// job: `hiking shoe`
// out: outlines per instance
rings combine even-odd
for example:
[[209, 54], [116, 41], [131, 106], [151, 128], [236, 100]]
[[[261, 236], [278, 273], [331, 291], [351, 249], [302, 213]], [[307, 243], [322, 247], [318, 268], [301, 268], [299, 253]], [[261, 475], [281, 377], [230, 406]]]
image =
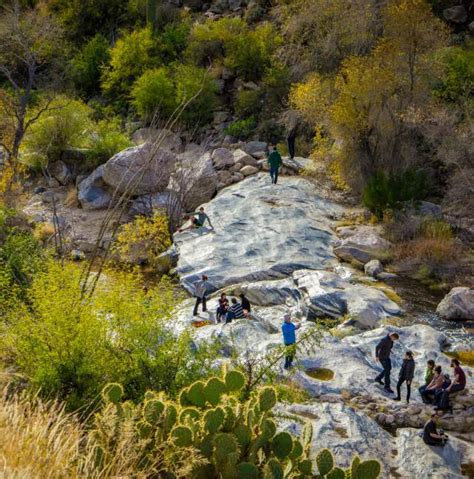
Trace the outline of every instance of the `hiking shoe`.
[[386, 388], [388, 387], [384, 387], [384, 390], [389, 393], [394, 394], [394, 392], [390, 387]]
[[395, 401], [401, 401], [401, 398], [400, 397], [396, 397], [392, 399]]
[[378, 379], [374, 379], [374, 383], [375, 382], [383, 386], [384, 385], [383, 381]]

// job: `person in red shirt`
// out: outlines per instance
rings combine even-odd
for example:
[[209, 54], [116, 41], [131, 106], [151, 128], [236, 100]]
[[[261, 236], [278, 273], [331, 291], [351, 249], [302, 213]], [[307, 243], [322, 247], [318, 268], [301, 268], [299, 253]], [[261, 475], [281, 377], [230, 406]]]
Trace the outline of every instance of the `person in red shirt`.
[[439, 409], [449, 409], [449, 394], [463, 390], [466, 386], [466, 376], [464, 370], [460, 366], [460, 362], [456, 359], [452, 359], [450, 365], [454, 370], [454, 378], [450, 385], [446, 388], [438, 398], [437, 407]]

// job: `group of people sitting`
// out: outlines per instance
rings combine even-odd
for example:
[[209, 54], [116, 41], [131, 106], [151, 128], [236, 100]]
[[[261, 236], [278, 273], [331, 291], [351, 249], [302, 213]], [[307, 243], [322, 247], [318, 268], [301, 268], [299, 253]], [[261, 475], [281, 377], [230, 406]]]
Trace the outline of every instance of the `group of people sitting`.
[[463, 369], [461, 368], [460, 363], [457, 359], [452, 359], [450, 365], [453, 370], [453, 377], [452, 381], [449, 374], [444, 374], [440, 365], [436, 365], [432, 359], [427, 362], [427, 368], [425, 374], [425, 384], [418, 389], [423, 401], [426, 404], [434, 404], [438, 410], [445, 410], [449, 408], [449, 395], [462, 390], [466, 387], [466, 375]]
[[229, 323], [234, 319], [239, 319], [246, 318], [250, 320], [251, 306], [249, 301], [243, 293], [239, 293], [240, 303], [235, 297], [231, 298], [230, 303], [226, 293], [221, 293], [219, 300], [219, 304], [217, 308], [216, 315], [216, 319], [217, 323], [224, 322], [225, 324]]

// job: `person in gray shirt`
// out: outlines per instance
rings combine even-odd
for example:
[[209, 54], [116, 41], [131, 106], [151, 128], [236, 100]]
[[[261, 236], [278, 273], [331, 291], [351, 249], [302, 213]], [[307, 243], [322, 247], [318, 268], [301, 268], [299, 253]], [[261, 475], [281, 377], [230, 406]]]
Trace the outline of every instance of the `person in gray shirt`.
[[208, 277], [206, 275], [202, 275], [201, 280], [194, 282], [194, 296], [196, 297], [196, 301], [193, 313], [194, 317], [198, 315], [198, 307], [202, 302], [202, 311], [205, 312], [207, 311], [207, 303], [206, 305], [207, 298], [206, 298], [210, 285], [208, 281]]

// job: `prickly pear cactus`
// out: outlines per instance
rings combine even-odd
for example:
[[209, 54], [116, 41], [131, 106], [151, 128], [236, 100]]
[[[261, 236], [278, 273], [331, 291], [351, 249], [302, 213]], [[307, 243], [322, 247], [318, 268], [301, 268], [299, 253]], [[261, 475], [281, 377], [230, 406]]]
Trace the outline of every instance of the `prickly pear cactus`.
[[119, 404], [123, 395], [123, 388], [120, 384], [114, 383], [110, 383], [105, 386], [102, 391], [102, 396], [105, 401], [108, 401], [114, 404]]
[[316, 461], [319, 473], [324, 476], [328, 474], [332, 470], [334, 466], [334, 460], [331, 452], [327, 449], [323, 449], [317, 454]]

